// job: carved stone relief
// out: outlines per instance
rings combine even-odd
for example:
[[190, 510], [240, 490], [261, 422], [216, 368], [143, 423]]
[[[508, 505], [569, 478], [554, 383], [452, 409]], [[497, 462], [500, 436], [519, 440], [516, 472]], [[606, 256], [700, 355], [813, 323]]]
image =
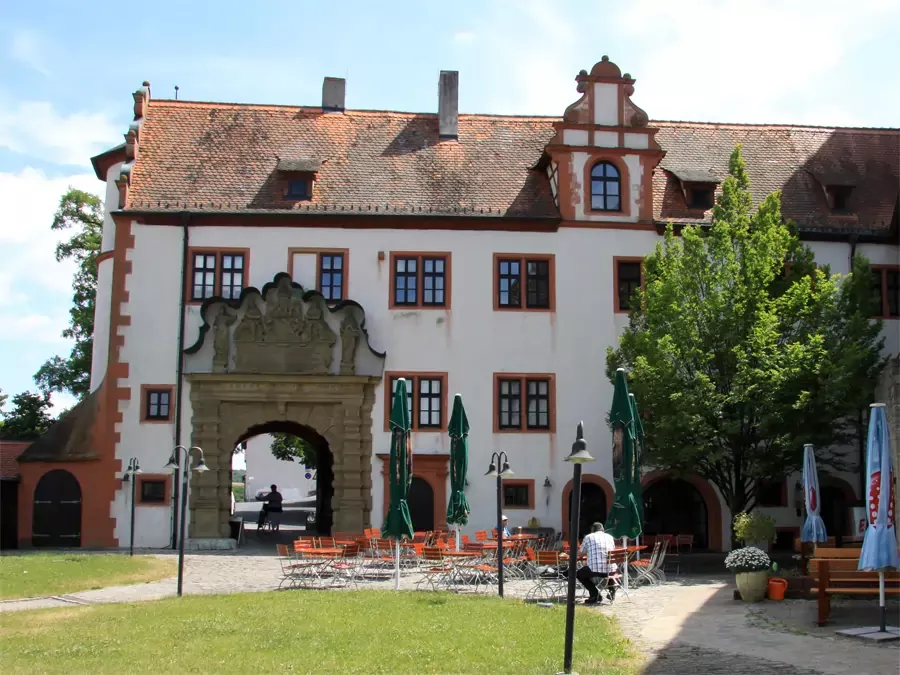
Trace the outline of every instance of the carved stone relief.
[[[196, 343], [185, 350], [189, 357], [186, 363], [186, 372], [335, 375], [380, 375], [383, 369], [384, 354], [374, 350], [369, 343], [365, 325], [365, 312], [357, 303], [346, 301], [330, 308], [321, 294], [315, 291], [306, 291], [281, 272], [260, 291], [254, 288], [246, 289], [239, 300], [212, 299], [201, 308], [203, 322]], [[203, 348], [206, 342], [212, 342], [211, 347]]]

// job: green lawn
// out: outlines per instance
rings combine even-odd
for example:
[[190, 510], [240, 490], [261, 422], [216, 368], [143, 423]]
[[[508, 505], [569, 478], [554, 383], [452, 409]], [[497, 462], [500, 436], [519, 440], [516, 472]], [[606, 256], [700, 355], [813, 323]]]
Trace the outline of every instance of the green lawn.
[[[197, 596], [125, 605], [107, 605], [0, 614], [0, 661], [4, 675], [15, 673], [197, 673], [480, 673], [553, 673], [562, 670], [565, 608], [559, 605], [549, 609], [493, 597], [428, 593], [286, 591], [218, 596]], [[580, 607], [576, 613], [575, 668], [578, 672], [629, 675], [636, 672], [641, 658], [621, 635], [612, 619]]]
[[132, 556], [117, 554], [49, 554], [0, 555], [0, 599], [21, 598], [64, 594], [109, 586], [141, 583], [172, 577], [178, 572], [174, 561], [148, 556]]

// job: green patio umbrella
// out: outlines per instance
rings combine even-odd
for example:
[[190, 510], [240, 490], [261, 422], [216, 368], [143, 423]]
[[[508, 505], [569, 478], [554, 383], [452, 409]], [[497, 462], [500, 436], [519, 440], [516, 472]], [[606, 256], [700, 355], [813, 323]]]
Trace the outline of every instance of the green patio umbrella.
[[456, 548], [460, 549], [460, 526], [467, 525], [470, 508], [464, 492], [466, 480], [468, 457], [468, 433], [470, 428], [460, 393], [456, 394], [449, 423], [449, 433], [451, 441], [450, 452], [450, 470], [451, 492], [447, 510], [447, 523], [456, 525]]
[[613, 401], [610, 413], [609, 422], [613, 432], [613, 458], [615, 486], [615, 498], [606, 523], [606, 531], [615, 538], [635, 539], [642, 533], [642, 509], [639, 504], [640, 494], [639, 469], [637, 465], [640, 458], [640, 445], [638, 441], [638, 423], [636, 419], [636, 406], [629, 397], [624, 369], [620, 368], [616, 373]]
[[389, 467], [389, 481], [390, 501], [382, 529], [382, 535], [386, 538], [393, 538], [397, 540], [395, 548], [395, 590], [399, 589], [400, 571], [400, 539], [405, 538], [411, 539], [415, 536], [407, 502], [408, 491], [412, 480], [412, 468], [413, 455], [411, 446], [410, 421], [406, 380], [398, 379], [391, 407], [390, 426], [392, 434]]
[[629, 393], [629, 398], [632, 404], [633, 416], [635, 423], [636, 438], [635, 447], [635, 459], [633, 463], [633, 494], [639, 510], [640, 516], [640, 522], [642, 525], [644, 518], [644, 509], [642, 493], [642, 470], [645, 447], [645, 433], [634, 393]]

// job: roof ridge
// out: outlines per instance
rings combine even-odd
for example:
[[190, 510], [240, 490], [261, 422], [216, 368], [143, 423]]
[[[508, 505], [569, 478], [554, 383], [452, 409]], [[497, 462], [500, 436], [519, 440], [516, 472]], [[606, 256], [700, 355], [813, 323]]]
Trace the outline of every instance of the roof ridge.
[[[320, 106], [224, 102], [165, 99], [152, 99], [151, 105], [165, 104], [176, 107], [199, 108], [224, 107], [304, 111], [312, 113], [339, 114], [360, 114], [364, 115], [383, 114], [405, 117], [438, 117], [438, 112], [425, 112], [376, 109], [355, 109], [347, 108], [340, 112], [326, 111]], [[562, 120], [562, 115], [520, 115], [496, 113], [471, 113], [459, 112], [459, 118], [504, 118], [522, 120]]]
[[864, 132], [900, 132], [900, 127], [862, 127], [831, 125], [810, 125], [783, 123], [747, 123], [725, 122], [704, 122], [681, 120], [649, 120], [648, 125], [681, 126], [689, 126], [744, 129], [745, 128], [790, 129], [797, 129], [809, 131], [831, 131], [840, 130]]
[[[780, 130], [795, 129], [809, 131], [836, 131], [895, 133], [900, 132], [900, 127], [876, 127], [829, 125], [811, 125], [783, 123], [708, 122], [684, 120], [649, 120], [649, 126], [660, 125], [669, 127], [678, 126], [689, 126], [734, 129], [763, 129]], [[151, 105], [166, 105], [189, 108], [212, 108], [217, 107], [240, 108], [250, 108], [264, 110], [292, 110], [312, 113], [339, 114], [332, 111], [325, 113], [322, 106], [230, 102], [222, 101], [200, 101], [160, 98], [151, 100]], [[469, 119], [505, 119], [526, 121], [533, 120], [563, 120], [562, 115], [524, 115], [501, 113], [469, 113], [461, 112], [458, 117]], [[387, 115], [410, 118], [419, 117], [438, 117], [438, 112], [425, 112], [378, 109], [353, 109], [347, 108], [341, 113], [355, 115]]]

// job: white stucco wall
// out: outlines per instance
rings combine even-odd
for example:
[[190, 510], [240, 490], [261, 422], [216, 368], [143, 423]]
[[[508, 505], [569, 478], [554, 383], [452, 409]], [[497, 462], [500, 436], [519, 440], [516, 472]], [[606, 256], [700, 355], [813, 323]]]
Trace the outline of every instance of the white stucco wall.
[[[387, 351], [385, 371], [448, 372], [448, 409], [454, 392], [463, 394], [471, 426], [468, 498], [473, 508], [469, 531], [493, 526], [496, 483], [483, 476], [492, 451], [506, 450], [516, 477], [535, 480], [535, 508], [508, 513], [516, 526], [536, 516], [543, 525], [561, 528], [562, 490], [571, 477], [571, 467], [563, 461], [574, 438], [577, 423], [583, 419], [590, 451], [598, 460], [584, 469], [612, 481], [609, 433], [603, 418], [611, 403], [612, 387], [604, 377], [605, 351], [627, 324], [627, 316], [613, 313], [613, 256], [640, 256], [650, 252], [660, 239], [654, 232], [566, 227], [555, 234], [490, 231], [388, 230], [213, 226], [191, 229], [190, 244], [196, 247], [249, 247], [249, 284], [258, 288], [288, 268], [288, 250], [293, 247], [349, 249], [348, 296], [366, 309], [366, 325], [373, 348]], [[118, 455], [125, 465], [130, 456], [138, 456], [145, 471], [161, 471], [174, 445], [174, 425], [140, 423], [140, 388], [142, 384], [175, 384], [178, 314], [181, 286], [181, 228], [134, 224], [135, 248], [128, 255], [134, 267], [126, 285], [131, 297], [125, 308], [132, 324], [122, 329], [126, 337], [123, 359], [129, 363], [132, 399], [122, 404], [123, 418]], [[493, 434], [493, 376], [494, 372], [555, 373], [556, 433]], [[556, 312], [498, 312], [493, 309], [493, 253], [555, 254]], [[389, 310], [390, 252], [430, 250], [451, 253], [452, 307], [447, 310]], [[170, 535], [170, 511], [159, 507], [138, 507], [139, 545], [165, 545]], [[385, 387], [378, 385], [373, 416], [374, 453], [389, 453], [390, 438], [383, 428]], [[446, 433], [413, 433], [415, 453], [448, 453], [449, 443]], [[816, 254], [831, 263], [833, 272], [846, 272], [849, 246], [813, 244]], [[373, 526], [382, 521], [383, 484], [381, 460], [373, 456]], [[127, 542], [128, 503], [121, 492], [113, 507], [120, 542]], [[194, 343], [200, 323], [198, 307], [188, 307], [186, 345]], [[183, 444], [190, 441], [189, 385], [185, 383]], [[896, 254], [896, 249], [859, 247], [876, 262]], [[775, 513], [780, 525], [799, 524], [792, 505]], [[252, 463], [268, 453], [248, 452], [248, 475], [259, 479]], [[723, 504], [723, 540], [727, 542], [730, 514]], [[266, 477], [263, 484], [287, 485], [282, 466], [275, 481]], [[298, 265], [297, 275], [309, 276], [309, 265]], [[550, 477], [553, 488], [543, 489], [544, 477]]]

